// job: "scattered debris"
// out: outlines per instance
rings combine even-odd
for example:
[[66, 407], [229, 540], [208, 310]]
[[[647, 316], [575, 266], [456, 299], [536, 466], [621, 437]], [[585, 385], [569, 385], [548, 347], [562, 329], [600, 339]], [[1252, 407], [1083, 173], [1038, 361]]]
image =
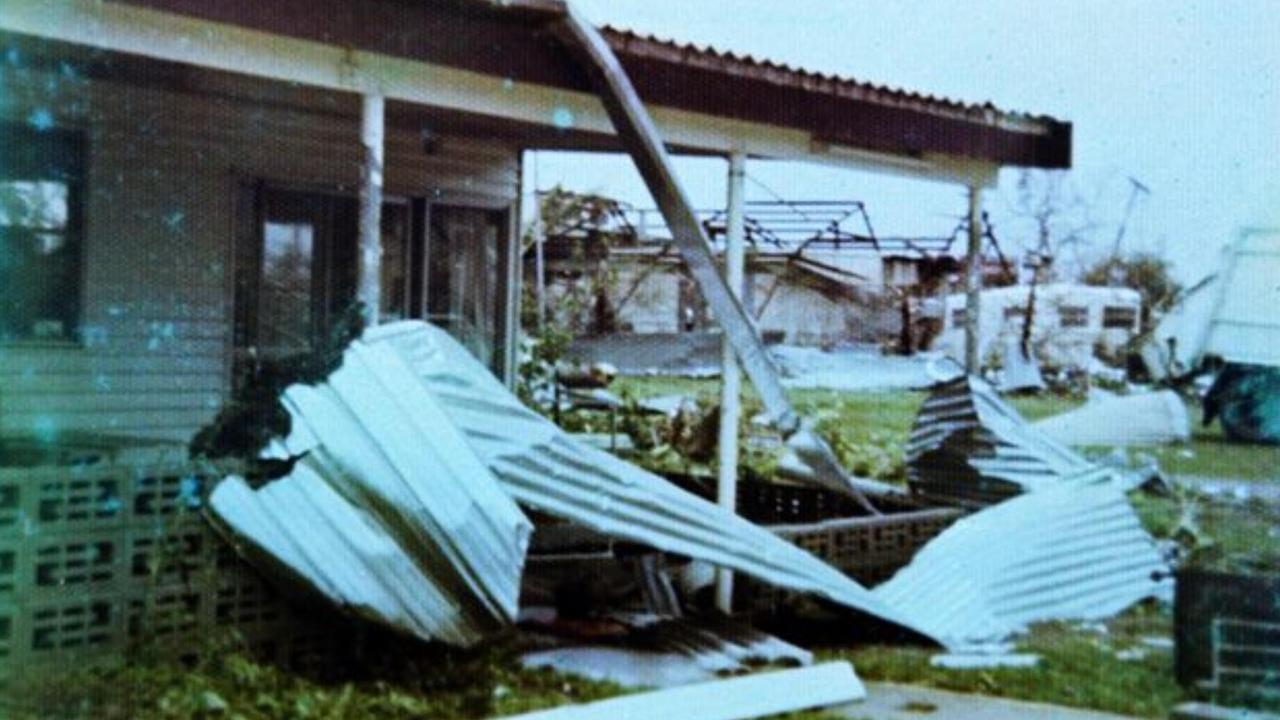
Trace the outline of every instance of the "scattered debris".
[[1127, 662], [1139, 662], [1146, 659], [1148, 655], [1148, 651], [1145, 648], [1135, 647], [1133, 648], [1128, 648], [1116, 651], [1114, 654], [1117, 659]]
[[341, 366], [318, 386], [291, 385], [281, 398], [293, 423], [288, 438], [274, 440], [268, 449], [281, 458], [298, 458], [289, 474], [255, 489], [239, 476], [228, 477], [215, 488], [209, 501], [216, 524], [257, 563], [283, 569], [334, 603], [362, 617], [417, 636], [465, 646], [515, 621], [521, 574], [532, 525], [480, 461], [438, 403], [391, 348], [356, 340], [344, 353]]
[[390, 345], [411, 366], [424, 385], [506, 491], [524, 507], [612, 537], [738, 571], [775, 586], [820, 597], [914, 632], [915, 628], [889, 606], [832, 567], [773, 534], [612, 455], [577, 441], [546, 419], [523, 406], [514, 395], [445, 331], [421, 322], [407, 321], [377, 326], [366, 333], [365, 342]]
[[771, 351], [784, 376], [783, 382], [788, 388], [854, 391], [923, 389], [954, 378], [963, 372], [954, 361], [937, 353], [923, 353], [908, 357], [882, 354], [878, 349], [840, 348], [829, 351], [806, 347], [790, 346], [774, 346]]
[[913, 494], [938, 504], [975, 508], [993, 504], [1025, 492], [1034, 491], [1063, 483], [1082, 484], [1114, 481], [1119, 473], [1093, 463], [1028, 423], [982, 379], [966, 375], [936, 387], [920, 408], [907, 449], [909, 485]]
[[697, 402], [695, 398], [685, 394], [670, 394], [642, 399], [637, 402], [638, 406], [645, 411], [670, 417], [682, 412], [689, 412], [697, 410]]
[[624, 433], [609, 433], [572, 433], [575, 440], [598, 449], [614, 452], [634, 450], [635, 446], [631, 437]]
[[588, 645], [578, 644], [526, 653], [520, 660], [525, 667], [547, 667], [595, 680], [608, 681], [629, 687], [665, 688], [745, 673], [765, 665], [805, 666], [813, 663], [812, 653], [744, 625], [717, 618], [675, 619], [648, 615], [644, 616], [610, 616], [625, 628], [627, 633]]
[[1170, 720], [1280, 720], [1280, 714], [1252, 709], [1229, 707], [1197, 701], [1178, 704], [1169, 715]]
[[931, 667], [956, 670], [981, 670], [1001, 668], [1029, 668], [1039, 666], [1040, 656], [1034, 654], [1020, 653], [949, 653], [932, 656], [930, 662]]
[[1126, 395], [1106, 395], [1090, 400], [1080, 408], [1035, 422], [1032, 426], [1058, 442], [1074, 446], [1103, 445], [1125, 446], [1132, 445], [1152, 445], [1188, 441], [1190, 437], [1190, 425], [1185, 404], [1175, 391], [1163, 391]]
[[1150, 535], [1144, 530], [1122, 490], [1112, 484], [1082, 486], [1063, 484], [1016, 497], [960, 520], [923, 547], [907, 567], [873, 591], [880, 598], [938, 637], [952, 650], [1002, 641], [1035, 622], [1059, 619], [1097, 619], [1109, 617], [1145, 598], [1171, 598], [1173, 580]]
[[866, 691], [848, 662], [833, 662], [811, 667], [756, 674], [613, 698], [582, 705], [572, 705], [510, 717], [506, 720], [665, 720], [676, 717], [686, 720], [742, 720], [807, 709], [836, 706], [858, 701], [866, 698]]

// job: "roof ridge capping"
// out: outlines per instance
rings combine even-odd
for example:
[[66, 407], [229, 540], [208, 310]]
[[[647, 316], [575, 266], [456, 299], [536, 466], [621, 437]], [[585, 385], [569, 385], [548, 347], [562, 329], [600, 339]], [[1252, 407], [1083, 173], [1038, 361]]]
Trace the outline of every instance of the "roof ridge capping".
[[924, 110], [946, 117], [989, 125], [1016, 132], [1043, 135], [1051, 134], [1055, 128], [1067, 123], [1051, 116], [999, 109], [990, 101], [974, 103], [877, 84], [835, 74], [809, 70], [773, 60], [716, 48], [708, 44], [704, 47], [692, 42], [682, 42], [606, 24], [600, 29], [614, 50], [625, 55], [680, 63], [784, 85], [799, 87], [807, 91], [825, 92], [839, 97], [875, 102], [907, 109]]

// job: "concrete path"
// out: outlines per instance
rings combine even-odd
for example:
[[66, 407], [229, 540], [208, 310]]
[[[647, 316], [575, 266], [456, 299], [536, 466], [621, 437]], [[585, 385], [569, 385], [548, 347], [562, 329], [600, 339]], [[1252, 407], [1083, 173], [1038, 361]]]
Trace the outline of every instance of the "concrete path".
[[1067, 720], [1119, 720], [1127, 716], [1043, 704], [1023, 702], [985, 696], [963, 694], [923, 687], [888, 683], [866, 682], [867, 701], [839, 709], [838, 713], [852, 720]]

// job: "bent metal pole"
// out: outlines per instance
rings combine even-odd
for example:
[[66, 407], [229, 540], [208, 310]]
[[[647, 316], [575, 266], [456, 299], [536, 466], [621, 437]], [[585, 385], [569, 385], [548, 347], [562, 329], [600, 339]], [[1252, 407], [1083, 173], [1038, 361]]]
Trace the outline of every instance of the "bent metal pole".
[[673, 235], [674, 242], [754, 387], [775, 424], [801, 459], [813, 469], [816, 481], [829, 488], [851, 496], [870, 513], [879, 514], [866, 498], [856, 479], [843, 470], [826, 442], [796, 415], [780, 382], [777, 371], [756, 328], [716, 266], [714, 252], [708, 238], [676, 176], [661, 137], [619, 60], [600, 33], [568, 4], [546, 0], [496, 0], [495, 6], [535, 11], [550, 21], [550, 28], [587, 73], [621, 141], [637, 167]]

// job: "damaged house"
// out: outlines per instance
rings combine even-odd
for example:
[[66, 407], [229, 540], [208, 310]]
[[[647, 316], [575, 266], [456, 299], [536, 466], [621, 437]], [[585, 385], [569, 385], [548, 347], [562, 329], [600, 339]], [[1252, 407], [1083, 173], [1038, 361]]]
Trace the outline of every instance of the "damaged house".
[[[899, 305], [903, 295], [939, 268], [955, 269], [959, 262], [952, 256], [955, 237], [876, 237], [862, 203], [854, 201], [755, 201], [744, 203], [744, 225], [748, 252], [742, 303], [766, 339], [772, 343], [818, 346], [850, 341], [872, 343], [898, 339], [903, 319]], [[546, 304], [572, 316], [560, 319], [584, 334], [627, 333], [655, 336], [716, 332], [716, 322], [673, 243], [670, 230], [647, 219], [650, 210], [632, 211], [621, 208], [590, 229], [578, 224], [546, 228], [542, 239]], [[727, 225], [724, 211], [702, 210], [697, 214], [723, 260]], [[526, 263], [526, 281], [538, 282], [530, 261]], [[538, 248], [526, 251], [528, 261]]]
[[[211, 502], [232, 533], [254, 538], [255, 551], [356, 613], [463, 644], [513, 618], [518, 572], [535, 511], [816, 595], [926, 637], [930, 634], [837, 571], [774, 536], [608, 456], [571, 446], [506, 393], [514, 377], [520, 274], [517, 226], [521, 153], [528, 149], [623, 150], [614, 115], [593, 91], [593, 76], [546, 26], [543, 2], [352, 0], [204, 3], [187, 0], [52, 0], [0, 4], [1, 231], [9, 246], [0, 273], [0, 435], [36, 445], [55, 467], [31, 473], [27, 456], [0, 446], [1, 676], [77, 653], [117, 651], [136, 635], [139, 608], [169, 603], [183, 613], [163, 631], [178, 636], [204, 625], [270, 624], [282, 618], [265, 589], [231, 583], [227, 560], [184, 521], [219, 480]], [[1070, 164], [1069, 124], [903, 92], [606, 28], [603, 33], [672, 152], [808, 161], [966, 185], [972, 212], [1002, 166], [1061, 168]], [[279, 443], [296, 463], [289, 478], [260, 487], [185, 470], [170, 451], [132, 450], [143, 442], [179, 448], [214, 417], [255, 363], [315, 348], [358, 298], [374, 333], [324, 385], [285, 395], [297, 424]], [[209, 598], [183, 587], [147, 600], [138, 591], [157, 552], [157, 529], [181, 530], [193, 564], [222, 576]], [[323, 518], [363, 528], [322, 555], [300, 551], [290, 537]], [[331, 436], [310, 418], [367, 419], [374, 399], [399, 403], [400, 421]], [[406, 585], [375, 585], [325, 567], [334, 556], [402, 569]], [[436, 456], [406, 456], [406, 427], [440, 431]], [[314, 513], [278, 522], [263, 494], [313, 503]], [[436, 585], [441, 605], [465, 609], [461, 617], [441, 617], [411, 590]], [[491, 531], [458, 538], [476, 512], [492, 521]], [[470, 364], [437, 365], [442, 354], [465, 352]], [[445, 481], [475, 479], [447, 486], [450, 503], [431, 501]], [[419, 334], [378, 336], [383, 324]], [[372, 457], [378, 462], [354, 467], [342, 459]]]

